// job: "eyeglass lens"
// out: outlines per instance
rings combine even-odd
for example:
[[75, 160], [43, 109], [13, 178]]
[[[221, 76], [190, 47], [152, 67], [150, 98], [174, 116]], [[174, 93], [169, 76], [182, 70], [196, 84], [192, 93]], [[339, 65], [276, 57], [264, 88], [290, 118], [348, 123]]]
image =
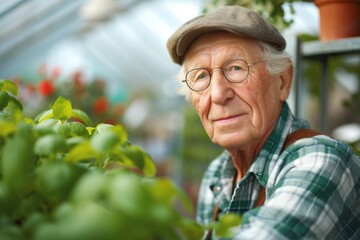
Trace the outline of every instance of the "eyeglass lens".
[[[231, 60], [224, 64], [222, 71], [226, 79], [231, 82], [238, 83], [243, 81], [247, 78], [248, 74], [249, 67], [246, 61], [239, 59], [234, 59], [236, 60]], [[200, 91], [205, 89], [209, 86], [211, 79], [211, 74], [208, 69], [202, 68], [197, 68], [189, 71], [186, 75], [186, 81], [188, 86], [192, 89], [196, 91]]]

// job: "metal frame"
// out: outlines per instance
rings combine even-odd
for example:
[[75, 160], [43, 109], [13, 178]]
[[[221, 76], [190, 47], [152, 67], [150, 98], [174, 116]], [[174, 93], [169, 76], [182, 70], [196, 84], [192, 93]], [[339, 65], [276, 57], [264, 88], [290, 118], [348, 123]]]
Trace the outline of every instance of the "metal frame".
[[303, 114], [300, 104], [301, 98], [305, 87], [302, 72], [303, 62], [307, 60], [318, 60], [321, 64], [321, 75], [320, 84], [321, 88], [320, 93], [320, 127], [322, 131], [329, 133], [328, 110], [329, 112], [328, 99], [329, 88], [328, 79], [328, 58], [332, 56], [344, 54], [360, 54], [360, 37], [356, 37], [352, 38], [347, 38], [325, 42], [319, 41], [303, 42], [297, 38], [296, 57], [295, 91], [295, 115], [302, 118]]

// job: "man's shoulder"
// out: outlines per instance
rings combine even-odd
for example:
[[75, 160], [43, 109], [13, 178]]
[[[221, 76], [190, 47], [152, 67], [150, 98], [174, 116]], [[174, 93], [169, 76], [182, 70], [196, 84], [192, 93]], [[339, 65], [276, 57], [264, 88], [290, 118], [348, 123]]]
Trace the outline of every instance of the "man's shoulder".
[[305, 138], [300, 139], [296, 141], [292, 144], [287, 147], [283, 152], [286, 157], [290, 156], [293, 158], [298, 158], [302, 156], [317, 153], [319, 153], [325, 156], [328, 155], [334, 155], [338, 156], [342, 158], [348, 158], [354, 156], [358, 157], [351, 147], [346, 143], [325, 135], [316, 135], [316, 136]]
[[332, 175], [336, 172], [340, 176], [346, 172], [352, 172], [356, 175], [359, 175], [360, 169], [360, 158], [347, 143], [338, 140], [324, 135], [318, 135], [313, 137], [301, 139], [292, 144], [285, 149], [279, 157], [278, 161], [280, 168], [280, 172], [296, 171], [298, 170], [302, 172], [307, 171], [313, 174], [328, 175]]

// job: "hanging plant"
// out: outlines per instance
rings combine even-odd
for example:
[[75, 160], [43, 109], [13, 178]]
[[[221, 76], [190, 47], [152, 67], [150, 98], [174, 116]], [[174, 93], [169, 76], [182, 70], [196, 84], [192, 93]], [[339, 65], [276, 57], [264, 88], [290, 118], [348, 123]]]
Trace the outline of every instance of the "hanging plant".
[[[274, 25], [280, 30], [287, 28], [293, 23], [293, 18], [295, 11], [293, 4], [295, 2], [300, 2], [303, 0], [271, 0], [273, 1], [265, 0], [209, 0], [202, 11], [206, 12], [210, 11], [214, 8], [217, 8], [222, 6], [231, 5], [237, 5], [241, 6], [246, 7], [256, 12], [272, 23]], [[289, 8], [290, 12], [290, 18], [288, 19], [285, 18], [285, 12], [284, 7], [286, 4]]]

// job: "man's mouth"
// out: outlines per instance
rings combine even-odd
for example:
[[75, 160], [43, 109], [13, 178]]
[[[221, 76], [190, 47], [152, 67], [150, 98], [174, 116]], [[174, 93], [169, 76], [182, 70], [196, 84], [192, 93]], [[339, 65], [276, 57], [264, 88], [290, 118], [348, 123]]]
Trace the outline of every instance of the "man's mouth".
[[214, 119], [213, 123], [224, 125], [233, 123], [239, 120], [243, 115], [244, 114], [240, 114], [236, 115], [232, 115], [224, 117]]

